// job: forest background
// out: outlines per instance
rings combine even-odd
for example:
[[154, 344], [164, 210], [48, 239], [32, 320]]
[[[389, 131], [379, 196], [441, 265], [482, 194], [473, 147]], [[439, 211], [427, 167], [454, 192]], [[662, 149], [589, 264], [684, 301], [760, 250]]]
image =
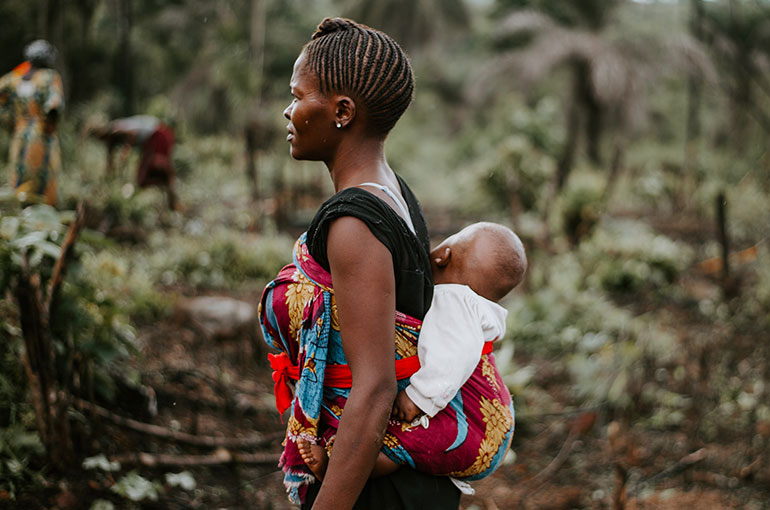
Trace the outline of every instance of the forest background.
[[[0, 508], [292, 508], [283, 494], [276, 465], [282, 426], [272, 404], [272, 383], [253, 314], [263, 286], [288, 260], [293, 241], [332, 190], [323, 165], [290, 159], [282, 118], [293, 61], [323, 16], [346, 15], [392, 34], [410, 54], [417, 81], [415, 101], [388, 139], [389, 164], [407, 179], [422, 203], [434, 243], [474, 220], [506, 222], [523, 237], [531, 263], [526, 282], [506, 299], [508, 331], [496, 350], [499, 367], [517, 402], [517, 434], [503, 467], [462, 502], [463, 509], [530, 508], [770, 508], [770, 365], [770, 247], [770, 3], [764, 0], [670, 1], [588, 0], [282, 0], [4, 0], [0, 5], [0, 73], [19, 65], [24, 45], [41, 36], [56, 44], [68, 103], [58, 130], [64, 155], [58, 206], [20, 208], [8, 188], [0, 188]], [[105, 147], [86, 133], [113, 117], [152, 113], [174, 126], [178, 139], [174, 155], [181, 209], [168, 211], [161, 190], [135, 187], [136, 153], [124, 152], [115, 176], [105, 173]], [[0, 182], [6, 183], [9, 133], [0, 131]]]

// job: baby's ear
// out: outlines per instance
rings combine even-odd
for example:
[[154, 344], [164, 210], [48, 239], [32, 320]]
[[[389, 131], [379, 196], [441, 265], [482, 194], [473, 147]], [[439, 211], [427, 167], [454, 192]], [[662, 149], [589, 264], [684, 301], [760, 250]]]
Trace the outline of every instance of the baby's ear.
[[437, 257], [434, 258], [434, 261], [438, 267], [445, 267], [449, 263], [451, 256], [451, 247], [446, 247], [444, 251]]

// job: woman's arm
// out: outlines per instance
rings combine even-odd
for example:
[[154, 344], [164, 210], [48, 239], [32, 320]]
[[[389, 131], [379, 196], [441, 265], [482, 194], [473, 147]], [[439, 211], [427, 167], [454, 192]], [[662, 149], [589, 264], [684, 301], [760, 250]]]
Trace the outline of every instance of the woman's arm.
[[395, 340], [395, 279], [391, 254], [383, 244], [377, 240], [362, 221], [353, 217], [341, 217], [331, 224], [327, 240], [327, 252], [333, 283], [338, 312], [343, 347], [352, 375], [352, 387], [339, 426], [332, 453], [322, 486], [313, 506], [314, 510], [334, 509], [339, 510], [351, 509], [370, 475], [377, 455], [381, 447], [384, 433], [396, 393], [394, 344]]

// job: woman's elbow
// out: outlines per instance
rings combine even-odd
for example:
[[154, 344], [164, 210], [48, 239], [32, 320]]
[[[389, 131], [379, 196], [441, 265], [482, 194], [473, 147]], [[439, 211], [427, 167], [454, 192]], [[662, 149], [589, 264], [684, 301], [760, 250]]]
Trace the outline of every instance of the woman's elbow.
[[[391, 409], [397, 393], [397, 384], [394, 376], [382, 376], [384, 377], [369, 378], [365, 381], [361, 381], [358, 386], [358, 390], [366, 400], [370, 402], [373, 407], [381, 407], [389, 410]], [[352, 388], [356, 389], [356, 383], [355, 381]]]

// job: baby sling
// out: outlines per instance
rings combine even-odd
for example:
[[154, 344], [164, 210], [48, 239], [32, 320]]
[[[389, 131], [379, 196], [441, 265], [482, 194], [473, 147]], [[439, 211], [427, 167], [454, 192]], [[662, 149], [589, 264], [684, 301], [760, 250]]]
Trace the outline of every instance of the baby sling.
[[[284, 482], [293, 502], [303, 501], [307, 484], [314, 482], [314, 477], [302, 459], [297, 446], [297, 439], [301, 437], [312, 443], [325, 446], [330, 453], [349, 390], [349, 384], [344, 384], [346, 360], [342, 348], [331, 277], [309, 254], [304, 233], [295, 244], [292, 263], [284, 267], [265, 289], [258, 309], [266, 343], [283, 352], [271, 358], [279, 412], [291, 407], [280, 465], [285, 473]], [[499, 375], [492, 354], [487, 347], [472, 375], [445, 409], [431, 419], [428, 429], [391, 419], [386, 430], [382, 450], [393, 461], [430, 474], [451, 476], [466, 481], [478, 480], [491, 474], [501, 463], [513, 433], [514, 422], [511, 396]], [[409, 384], [408, 376], [418, 368], [417, 345], [421, 321], [397, 311], [395, 319], [395, 352], [399, 392]], [[293, 393], [288, 386], [289, 378], [296, 381]]]

